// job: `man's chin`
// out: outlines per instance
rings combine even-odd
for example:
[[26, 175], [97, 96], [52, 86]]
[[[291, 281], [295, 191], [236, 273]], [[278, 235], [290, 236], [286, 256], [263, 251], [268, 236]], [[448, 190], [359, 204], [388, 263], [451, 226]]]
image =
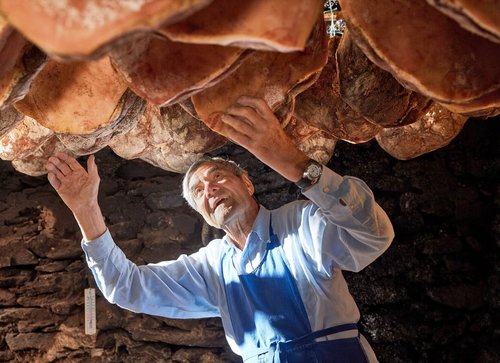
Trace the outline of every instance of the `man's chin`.
[[[227, 207], [223, 205], [219, 205], [215, 210], [213, 214], [213, 218], [217, 225], [221, 226], [225, 225], [230, 218], [232, 213], [232, 206]], [[220, 228], [222, 227], [217, 227]]]

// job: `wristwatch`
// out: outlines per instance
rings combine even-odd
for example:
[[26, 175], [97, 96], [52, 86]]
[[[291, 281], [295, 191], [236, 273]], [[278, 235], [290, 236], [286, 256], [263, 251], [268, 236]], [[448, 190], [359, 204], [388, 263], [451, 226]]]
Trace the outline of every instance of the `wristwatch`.
[[323, 167], [322, 165], [314, 160], [311, 159], [305, 168], [301, 179], [295, 183], [300, 189], [304, 189], [309, 187], [317, 183], [322, 173]]

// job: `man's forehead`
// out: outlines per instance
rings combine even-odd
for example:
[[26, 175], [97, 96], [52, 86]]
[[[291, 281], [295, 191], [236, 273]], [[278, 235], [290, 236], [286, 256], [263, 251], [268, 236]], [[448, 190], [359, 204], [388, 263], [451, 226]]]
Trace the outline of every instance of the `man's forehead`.
[[205, 162], [207, 163], [204, 163], [197, 168], [192, 174], [190, 178], [189, 183], [191, 186], [198, 182], [203, 176], [205, 176], [209, 175], [215, 171], [220, 170], [229, 170], [226, 166], [222, 164], [209, 161]]

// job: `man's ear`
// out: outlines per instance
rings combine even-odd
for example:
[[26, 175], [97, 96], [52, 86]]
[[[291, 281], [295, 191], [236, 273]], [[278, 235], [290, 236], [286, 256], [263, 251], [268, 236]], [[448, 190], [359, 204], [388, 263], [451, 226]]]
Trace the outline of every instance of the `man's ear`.
[[253, 195], [254, 193], [254, 186], [250, 179], [249, 178], [246, 174], [242, 174], [242, 176], [241, 177], [244, 183], [246, 188], [250, 195]]

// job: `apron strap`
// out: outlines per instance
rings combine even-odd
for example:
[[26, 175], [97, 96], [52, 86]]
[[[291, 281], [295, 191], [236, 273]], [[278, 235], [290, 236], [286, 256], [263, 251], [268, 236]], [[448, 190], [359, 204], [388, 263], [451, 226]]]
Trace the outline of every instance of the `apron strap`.
[[315, 340], [322, 337], [341, 332], [352, 330], [358, 330], [357, 324], [353, 323], [344, 324], [331, 327], [320, 330], [314, 332], [298, 338], [294, 339], [290, 341], [281, 343], [284, 347], [288, 348], [307, 343]]
[[270, 363], [279, 362], [282, 360], [282, 354], [289, 350], [315, 340], [322, 337], [341, 332], [352, 330], [358, 330], [357, 324], [353, 323], [349, 323], [327, 328], [320, 330], [286, 342], [273, 342], [270, 347], [259, 348], [254, 350], [251, 355], [244, 357], [244, 362], [253, 361], [252, 359], [262, 355], [266, 353], [266, 362]]

